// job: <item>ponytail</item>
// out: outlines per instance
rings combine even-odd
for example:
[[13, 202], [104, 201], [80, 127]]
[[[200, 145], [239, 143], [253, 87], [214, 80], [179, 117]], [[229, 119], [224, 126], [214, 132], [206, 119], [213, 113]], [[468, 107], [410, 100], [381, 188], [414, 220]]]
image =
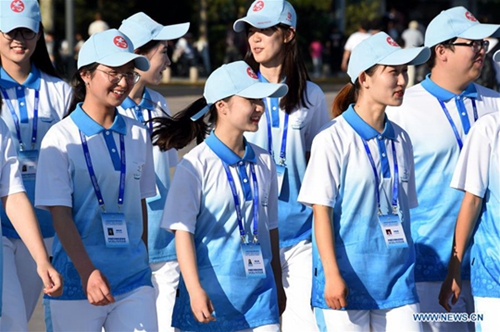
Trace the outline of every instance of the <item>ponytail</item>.
[[162, 152], [169, 149], [182, 149], [195, 139], [197, 144], [201, 143], [209, 133], [211, 129], [210, 123], [214, 124], [217, 119], [215, 105], [210, 106], [209, 114], [210, 114], [208, 124], [205, 120], [206, 114], [196, 121], [192, 121], [191, 117], [208, 105], [204, 97], [202, 97], [194, 102], [186, 108], [173, 116], [166, 115], [166, 117], [158, 117], [151, 120], [154, 123], [152, 135], [152, 139], [153, 145], [157, 145]]
[[356, 80], [356, 85], [351, 83], [346, 84], [340, 91], [335, 98], [332, 104], [332, 110], [331, 108], [332, 117], [334, 118], [342, 114], [349, 106], [351, 104], [356, 102], [358, 93], [358, 89], [357, 85], [359, 84]]
[[[350, 82], [343, 87], [337, 95], [333, 102], [331, 111], [333, 119], [334, 118], [340, 115], [345, 111], [346, 111], [350, 104], [355, 103], [358, 99], [361, 88], [361, 86], [357, 78], [354, 84]], [[379, 65], [377, 63], [371, 67], [365, 70], [364, 73], [369, 76], [372, 76]]]

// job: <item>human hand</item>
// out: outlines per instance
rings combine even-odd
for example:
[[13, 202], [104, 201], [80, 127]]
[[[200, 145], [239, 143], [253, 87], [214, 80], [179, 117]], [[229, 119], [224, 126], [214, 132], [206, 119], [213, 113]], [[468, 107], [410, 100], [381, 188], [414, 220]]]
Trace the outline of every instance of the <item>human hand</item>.
[[116, 302], [111, 294], [111, 291], [109, 283], [107, 279], [98, 269], [94, 269], [86, 279], [82, 278], [82, 285], [87, 295], [88, 300], [90, 304], [97, 306], [104, 306]]
[[42, 280], [44, 287], [43, 292], [48, 295], [52, 297], [57, 297], [63, 294], [63, 279], [61, 275], [54, 268], [48, 261], [41, 264], [37, 265], [37, 272]]
[[347, 306], [347, 298], [349, 290], [343, 278], [339, 275], [339, 276], [335, 277], [330, 280], [326, 280], [324, 296], [327, 304], [329, 307], [336, 310], [343, 309]]
[[203, 289], [204, 288], [200, 288], [190, 293], [191, 308], [194, 316], [197, 321], [201, 323], [207, 323], [212, 322], [217, 320], [213, 315], [215, 311], [211, 301], [206, 293]]

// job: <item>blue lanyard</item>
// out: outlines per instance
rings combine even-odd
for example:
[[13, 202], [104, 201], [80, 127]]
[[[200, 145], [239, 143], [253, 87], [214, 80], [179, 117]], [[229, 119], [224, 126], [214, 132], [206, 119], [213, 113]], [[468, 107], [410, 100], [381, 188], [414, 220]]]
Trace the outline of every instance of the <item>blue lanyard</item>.
[[[142, 123], [145, 124], [146, 121], [142, 113], [142, 108], [139, 107], [139, 110], [135, 110], [135, 106], [134, 109], [134, 114], [136, 115], [136, 119]], [[152, 132], [153, 128], [153, 124], [151, 121], [148, 123], [149, 127], [149, 131]], [[147, 108], [149, 120], [151, 120], [152, 116], [151, 110]]]
[[[438, 99], [439, 102], [451, 126], [456, 138], [460, 150], [462, 149], [463, 145], [463, 143], [457, 128], [451, 117], [451, 116], [444, 103], [444, 102]], [[478, 117], [477, 109], [475, 101], [475, 99], [471, 99], [472, 105], [473, 107], [474, 121], [477, 121]], [[465, 129], [464, 127], [464, 131], [465, 133]]]
[[[104, 212], [106, 212], [105, 207], [104, 200], [94, 171], [92, 162], [87, 142], [85, 135], [80, 129], [79, 131], [86, 163], [93, 187], [100, 206]], [[118, 208], [120, 212], [123, 203], [125, 184], [126, 163], [125, 154], [125, 150], [124, 135], [120, 135], [121, 166], [120, 173], [119, 193], [118, 200]]]
[[[242, 242], [246, 244], [246, 234], [243, 223], [243, 218], [242, 214], [238, 195], [233, 177], [229, 169], [229, 166], [224, 162], [222, 162], [225, 170], [232, 193], [234, 201], [237, 217], [239, 230]], [[259, 204], [258, 187], [257, 179], [253, 163], [250, 163], [250, 168], [252, 176], [254, 193], [253, 191], [253, 220], [254, 218], [253, 227], [253, 242], [256, 243], [258, 242], [257, 236], [258, 234], [258, 208]]]
[[[287, 138], [288, 128], [289, 114], [285, 112], [284, 119], [284, 126], [283, 130], [281, 146], [280, 155], [280, 165], [285, 165], [286, 159], [286, 152]], [[274, 157], [273, 145], [272, 140], [272, 135], [271, 120], [269, 112], [267, 105], [266, 104], [265, 113], [267, 122], [268, 140], [268, 150], [270, 154]]]
[[[397, 214], [398, 201], [399, 179], [399, 175], [397, 159], [396, 154], [394, 141], [391, 139], [394, 165], [394, 176], [392, 198], [392, 203], [393, 211], [392, 209], [393, 214]], [[376, 193], [378, 209], [379, 213], [381, 213], [381, 208], [379, 186], [379, 182], [380, 182], [377, 169], [372, 156], [371, 152], [367, 143], [364, 139], [362, 139], [365, 149], [373, 170], [375, 178], [376, 184]]]
[[[13, 121], [16, 129], [17, 136], [19, 143], [20, 151], [24, 151], [25, 147], [21, 136], [20, 123], [12, 103], [5, 89], [1, 88], [2, 93], [5, 100], [12, 116]], [[39, 92], [40, 91], [36, 90], [35, 91], [34, 111], [33, 118], [32, 131], [31, 146], [31, 150], [33, 150], [36, 144], [37, 139], [38, 119]]]

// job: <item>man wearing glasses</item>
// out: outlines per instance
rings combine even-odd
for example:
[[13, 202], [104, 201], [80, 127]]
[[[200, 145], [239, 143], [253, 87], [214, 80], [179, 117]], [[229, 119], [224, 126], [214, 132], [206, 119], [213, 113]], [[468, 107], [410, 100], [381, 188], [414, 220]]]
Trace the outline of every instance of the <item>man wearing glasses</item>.
[[[500, 110], [500, 94], [473, 82], [480, 76], [489, 42], [484, 38], [500, 36], [500, 25], [482, 24], [464, 7], [455, 7], [442, 12], [431, 21], [425, 34], [425, 46], [431, 48], [432, 53], [428, 62], [431, 72], [421, 83], [410, 88], [405, 94], [403, 104], [399, 107], [388, 107], [386, 112], [391, 120], [403, 127], [409, 134], [413, 145], [417, 192], [419, 206], [411, 210], [412, 236], [414, 240], [416, 252], [415, 276], [421, 311], [427, 313], [441, 313], [445, 312], [438, 302], [438, 297], [442, 281], [446, 278], [455, 224], [464, 193], [449, 187], [459, 154], [470, 128], [481, 115]], [[453, 307], [452, 312], [469, 313], [474, 312], [474, 305], [470, 289], [470, 267], [468, 254], [462, 268], [463, 287], [461, 296]], [[465, 322], [423, 322], [424, 331], [469, 331], [474, 329], [474, 324]]]

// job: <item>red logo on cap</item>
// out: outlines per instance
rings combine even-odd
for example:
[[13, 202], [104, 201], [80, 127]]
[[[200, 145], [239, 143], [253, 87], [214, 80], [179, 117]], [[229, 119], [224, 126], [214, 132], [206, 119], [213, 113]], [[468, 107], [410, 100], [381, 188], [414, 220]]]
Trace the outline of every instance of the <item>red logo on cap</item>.
[[125, 49], [126, 48], [128, 48], [128, 44], [126, 40], [121, 36], [116, 36], [113, 40], [114, 43], [117, 47]]
[[25, 7], [23, 2], [19, 0], [13, 0], [10, 6], [11, 10], [17, 13], [20, 13], [24, 11]]
[[292, 21], [292, 13], [288, 12], [287, 17], [287, 21]]
[[257, 1], [253, 7], [253, 11], [256, 12], [262, 10], [264, 7], [264, 2], [262, 1]]
[[387, 39], [386, 40], [388, 44], [395, 47], [399, 47], [398, 43], [394, 41], [391, 37], [387, 37]]
[[248, 77], [249, 76], [254, 79], [258, 79], [258, 77], [250, 67], [248, 67], [247, 70]]
[[472, 13], [468, 12], [466, 12], [465, 15], [467, 19], [473, 22], [477, 22], [477, 20]]

